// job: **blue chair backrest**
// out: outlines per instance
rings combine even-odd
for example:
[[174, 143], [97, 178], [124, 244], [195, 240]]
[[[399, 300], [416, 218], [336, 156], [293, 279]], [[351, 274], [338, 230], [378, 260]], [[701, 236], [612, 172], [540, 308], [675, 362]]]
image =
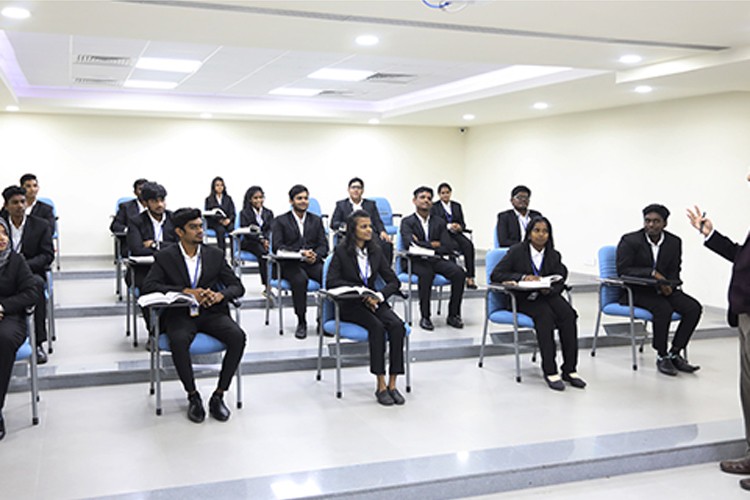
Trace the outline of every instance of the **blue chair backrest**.
[[[486, 269], [486, 282], [491, 284], [491, 279], [490, 279], [492, 272], [497, 265], [505, 256], [508, 250], [507, 248], [496, 248], [487, 252], [485, 257]], [[507, 297], [503, 292], [490, 291], [488, 298], [489, 302], [488, 309], [490, 313], [500, 310], [504, 310], [508, 309]]]
[[122, 197], [117, 200], [115, 208], [115, 212], [116, 214], [119, 210], [120, 205], [127, 202], [132, 200], [136, 198], [133, 196], [125, 196], [127, 197]]
[[[604, 246], [598, 251], [599, 271], [599, 278], [615, 278], [618, 276], [616, 266], [616, 246]], [[612, 303], [618, 302], [620, 293], [620, 289], [613, 286], [601, 286], [601, 302], [602, 306]]]
[[378, 197], [374, 197], [376, 198], [371, 198], [376, 204], [379, 214], [384, 225], [393, 225], [393, 212], [391, 206], [389, 202], [386, 198]]
[[309, 197], [309, 204], [308, 211], [318, 216], [322, 216], [322, 212], [320, 204], [316, 198]]
[[51, 199], [47, 198], [39, 197], [38, 200], [51, 206], [53, 211], [53, 215], [57, 218], [57, 213], [56, 208], [54, 203]]

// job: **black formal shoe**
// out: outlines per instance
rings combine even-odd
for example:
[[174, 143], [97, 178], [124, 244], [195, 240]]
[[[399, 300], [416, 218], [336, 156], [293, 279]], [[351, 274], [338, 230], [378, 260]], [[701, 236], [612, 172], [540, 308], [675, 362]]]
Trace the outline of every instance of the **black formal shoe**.
[[430, 319], [428, 318], [422, 318], [419, 324], [421, 329], [425, 330], [430, 331], [434, 330], [434, 326]]
[[306, 339], [307, 335], [307, 324], [305, 323], [299, 323], [296, 329], [295, 334], [295, 338], [302, 340], [302, 339]]
[[586, 387], [586, 382], [575, 372], [568, 373], [563, 373], [561, 379], [571, 384], [573, 387], [582, 389]]
[[747, 456], [739, 459], [729, 460], [725, 460], [720, 462], [720, 468], [723, 472], [735, 474], [750, 475], [750, 456]]
[[746, 479], [741, 479], [739, 482], [741, 488], [745, 490], [750, 490], [750, 478], [744, 478]]
[[683, 372], [692, 373], [700, 369], [700, 366], [695, 365], [691, 365], [685, 358], [678, 354], [670, 354], [670, 359], [672, 363], [676, 369]]
[[467, 281], [466, 288], [469, 289], [474, 290], [478, 289], [478, 285], [474, 282], [468, 283]]
[[565, 385], [559, 375], [555, 374], [556, 375], [544, 375], [544, 379], [546, 382], [549, 388], [558, 391], [562, 391], [565, 389]]
[[1, 414], [0, 417], [0, 440], [1, 440], [5, 437], [6, 433], [4, 419]]
[[659, 357], [657, 359], [656, 363], [658, 371], [666, 375], [673, 376], [677, 376], [678, 372], [673, 363], [671, 359], [667, 356]]
[[188, 396], [189, 405], [187, 415], [192, 422], [199, 423], [203, 422], [205, 418], [205, 410], [199, 393], [196, 392]]
[[391, 406], [395, 404], [395, 402], [389, 390], [386, 389], [381, 391], [376, 391], [375, 395], [378, 403], [384, 406]]
[[46, 364], [48, 361], [48, 356], [43, 346], [37, 346], [36, 350], [37, 354], [37, 363], [41, 365], [42, 364]]
[[448, 316], [447, 320], [447, 324], [452, 327], [459, 329], [461, 329], [465, 326], [460, 316]]
[[393, 401], [396, 405], [404, 405], [405, 403], [405, 399], [403, 395], [399, 392], [397, 388], [393, 388], [395, 389], [388, 389], [388, 391]]
[[223, 400], [223, 394], [213, 393], [209, 401], [209, 412], [211, 416], [217, 420], [224, 422], [228, 420], [231, 414], [230, 410], [228, 408], [225, 404]]

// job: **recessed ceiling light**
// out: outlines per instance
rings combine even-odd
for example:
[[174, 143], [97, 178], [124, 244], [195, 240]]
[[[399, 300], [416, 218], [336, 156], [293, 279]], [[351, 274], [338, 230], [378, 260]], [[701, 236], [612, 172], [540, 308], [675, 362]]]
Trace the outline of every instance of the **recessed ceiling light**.
[[642, 61], [642, 57], [638, 55], [634, 54], [627, 54], [629, 55], [624, 55], [619, 58], [619, 62], [626, 64], [634, 64], [638, 63]]
[[461, 117], [466, 121], [470, 121], [475, 119], [475, 115], [471, 114], [465, 114]]
[[18, 7], [4, 7], [0, 13], [3, 17], [14, 19], [26, 19], [30, 17], [30, 12], [26, 9]]
[[304, 97], [308, 97], [317, 95], [322, 91], [319, 89], [301, 88], [283, 87], [270, 90], [269, 94], [274, 95], [289, 96]]
[[203, 61], [194, 60], [161, 58], [141, 57], [136, 63], [136, 68], [140, 69], [161, 71], [183, 73], [193, 73], [201, 67]]
[[4, 109], [9, 112], [16, 112], [20, 110], [19, 106], [15, 105], [9, 105]]
[[643, 85], [635, 87], [634, 92], [639, 93], [643, 94], [652, 92], [652, 87], [647, 85]]
[[537, 110], [544, 110], [548, 108], [549, 107], [548, 103], [544, 102], [537, 102], [533, 104], [533, 108]]
[[308, 75], [307, 77], [313, 79], [318, 79], [355, 82], [356, 81], [362, 81], [376, 73], [375, 72], [366, 70], [334, 69], [336, 68], [323, 68]]
[[164, 90], [170, 90], [176, 88], [178, 84], [177, 82], [160, 81], [140, 80], [128, 80], [123, 83], [123, 87], [128, 88], [141, 89]]
[[205, 112], [200, 114], [200, 118], [205, 119], [211, 119], [213, 115], [211, 113]]
[[371, 118], [373, 119], [368, 120], [368, 123], [372, 125], [378, 125], [380, 122], [380, 120], [376, 118]]
[[372, 35], [359, 35], [355, 40], [358, 45], [365, 46], [373, 46], [379, 44], [379, 37]]

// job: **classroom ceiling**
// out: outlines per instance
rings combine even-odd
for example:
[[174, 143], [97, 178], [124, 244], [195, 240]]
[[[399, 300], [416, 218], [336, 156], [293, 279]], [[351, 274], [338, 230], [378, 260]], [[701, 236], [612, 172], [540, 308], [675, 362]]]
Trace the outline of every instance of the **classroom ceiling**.
[[[0, 112], [16, 105], [20, 112], [152, 116], [228, 119], [445, 126], [470, 126], [724, 92], [750, 90], [750, 1], [535, 1], [453, 0], [446, 8], [435, 8], [442, 0], [257, 1], [209, 0], [20, 1], [0, 1], [0, 7], [26, 7], [32, 16], [22, 20], [0, 17]], [[154, 57], [196, 61], [196, 67], [177, 72], [141, 66]], [[342, 81], [309, 76], [320, 69], [362, 70], [364, 80]], [[354, 41], [361, 35], [375, 35], [380, 43], [363, 47]], [[638, 63], [619, 62], [623, 55], [641, 56]], [[636, 87], [650, 86], [650, 93], [637, 93]], [[166, 86], [150, 90], [141, 86]]]

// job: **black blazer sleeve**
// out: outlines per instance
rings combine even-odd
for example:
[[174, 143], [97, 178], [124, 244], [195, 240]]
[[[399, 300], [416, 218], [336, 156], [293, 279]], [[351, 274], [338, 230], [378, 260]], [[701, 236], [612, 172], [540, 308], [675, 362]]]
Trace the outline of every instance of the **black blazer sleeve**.
[[28, 265], [32, 272], [38, 275], [43, 276], [54, 259], [54, 250], [52, 240], [52, 230], [45, 220], [32, 216], [27, 216], [26, 223], [22, 239], [22, 248], [21, 252], [25, 258]]
[[637, 231], [623, 236], [618, 244], [616, 252], [616, 267], [618, 275], [622, 276], [625, 275], [641, 277], [651, 277], [653, 269], [653, 260], [650, 248], [645, 240], [645, 236], [643, 231]]
[[[714, 231], [710, 238], [703, 242], [705, 246], [731, 262], [735, 261], [740, 251], [743, 247], [717, 231]], [[750, 234], [747, 239], [750, 243]]]
[[[490, 278], [491, 283], [501, 283], [507, 281], [521, 281], [525, 275], [533, 274], [533, 269], [531, 263], [531, 254], [528, 243], [517, 243], [511, 247], [503, 258], [492, 271]], [[553, 249], [546, 249], [543, 264], [539, 274], [546, 276], [557, 274], [563, 277], [563, 281], [553, 284], [552, 289], [552, 293], [560, 293], [564, 287], [564, 283], [567, 278], [568, 274], [567, 268], [562, 262], [560, 253]]]
[[332, 217], [331, 216], [330, 228], [334, 230], [339, 230], [342, 224], [344, 224], [348, 215], [347, 210], [350, 206], [348, 200], [341, 200], [336, 202], [336, 205]]
[[376, 235], [380, 235], [381, 233], [385, 232], [385, 226], [380, 215], [379, 211], [377, 207], [377, 203], [373, 200], [365, 199], [362, 204], [364, 210], [368, 212], [370, 215], [372, 226], [376, 233]]
[[51, 234], [54, 233], [56, 225], [56, 220], [52, 206], [38, 200], [35, 205], [30, 214], [43, 219], [48, 223], [51, 229]]
[[119, 204], [117, 212], [110, 225], [110, 231], [114, 233], [121, 233], [126, 231], [131, 212], [132, 202], [138, 203], [136, 200], [131, 200]]
[[401, 242], [402, 248], [398, 250], [408, 250], [412, 243], [425, 248], [432, 248], [425, 234], [425, 238], [421, 237], [422, 232], [420, 223], [415, 214], [413, 214], [402, 219], [400, 228], [401, 236]]
[[4, 315], [19, 315], [24, 314], [26, 308], [35, 304], [42, 292], [41, 283], [35, 279], [28, 265], [23, 257], [15, 253], [11, 253], [7, 264], [0, 275], [0, 305], [3, 305]]
[[366, 286], [374, 291], [378, 275], [385, 282], [385, 286], [380, 290], [386, 300], [400, 289], [400, 283], [378, 245], [369, 245], [368, 250], [368, 257], [372, 270], [371, 275], [367, 283], [363, 282], [360, 275], [356, 257], [348, 253], [345, 245], [339, 245], [335, 250], [328, 271], [326, 283], [326, 288], [334, 288], [342, 286]]

